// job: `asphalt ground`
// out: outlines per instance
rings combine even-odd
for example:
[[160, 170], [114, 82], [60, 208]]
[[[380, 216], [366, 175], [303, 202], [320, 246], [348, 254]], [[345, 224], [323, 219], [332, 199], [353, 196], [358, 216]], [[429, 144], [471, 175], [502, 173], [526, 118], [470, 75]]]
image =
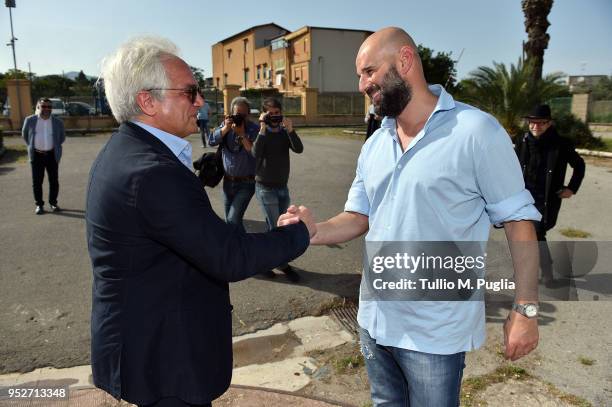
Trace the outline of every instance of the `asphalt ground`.
[[[57, 214], [34, 215], [30, 168], [26, 160], [11, 153], [2, 159], [0, 167], [0, 373], [25, 372], [40, 366], [67, 367], [89, 363], [89, 325], [92, 275], [85, 240], [84, 206], [87, 175], [92, 162], [109, 135], [97, 135], [86, 137], [70, 137], [64, 145], [64, 154], [60, 167], [60, 187], [59, 204], [64, 210]], [[231, 285], [235, 335], [267, 327], [276, 322], [321, 313], [337, 298], [357, 298], [363, 241], [357, 240], [346, 244], [310, 248], [305, 255], [293, 262], [303, 279], [296, 285], [279, 274], [275, 279], [255, 278]], [[597, 405], [612, 404], [612, 374], [610, 370], [612, 343], [612, 303], [608, 301], [563, 302], [553, 301], [542, 304], [541, 343], [528, 367], [538, 375], [563, 390], [586, 398]], [[306, 151], [301, 155], [292, 154], [292, 173], [289, 187], [293, 202], [308, 205], [319, 219], [326, 219], [342, 210], [362, 143], [358, 137], [302, 136]], [[589, 165], [583, 187], [577, 196], [564, 203], [557, 228], [549, 234], [549, 239], [567, 239], [558, 232], [567, 226], [589, 232], [596, 241], [612, 241], [612, 215], [609, 209], [612, 196], [612, 170], [609, 165]], [[465, 377], [485, 373], [494, 367], [487, 353], [478, 353], [469, 362]], [[490, 334], [500, 333], [507, 309], [496, 305], [487, 308], [487, 323]], [[254, 197], [245, 216], [249, 231], [260, 231], [266, 228], [257, 202]], [[223, 217], [221, 188], [207, 190], [215, 211]], [[599, 276], [601, 294], [609, 296], [612, 290], [612, 279]], [[194, 148], [194, 159], [202, 150], [198, 135], [189, 138]], [[6, 147], [21, 146], [19, 138], [5, 138]], [[503, 231], [493, 231], [493, 239], [503, 239]], [[581, 362], [585, 358], [595, 362], [588, 366]]]
[[[36, 216], [31, 189], [31, 172], [27, 159], [11, 160], [15, 154], [9, 154], [0, 166], [0, 291], [0, 373], [26, 371], [45, 366], [65, 367], [89, 363], [89, 326], [92, 273], [85, 240], [84, 210], [87, 178], [91, 163], [110, 135], [99, 135], [86, 137], [68, 137], [60, 166], [60, 185], [59, 204], [63, 211]], [[230, 286], [234, 312], [233, 328], [236, 335], [270, 326], [275, 322], [319, 313], [336, 297], [356, 297], [359, 281], [361, 241], [330, 247], [314, 247], [293, 263], [303, 279], [297, 284], [290, 283], [280, 272], [274, 280], [257, 277]], [[343, 208], [345, 196], [354, 174], [353, 164], [361, 146], [360, 141], [321, 137], [304, 137], [305, 154], [292, 154], [292, 174], [289, 187], [293, 201], [306, 203], [320, 218], [332, 216]], [[244, 217], [249, 231], [265, 231], [265, 221], [257, 201], [254, 196]], [[215, 211], [223, 218], [222, 192], [220, 186], [207, 191]], [[203, 151], [198, 137], [194, 135], [189, 138], [193, 145], [195, 157]], [[6, 147], [22, 145], [19, 138], [5, 138]], [[45, 183], [44, 194], [46, 201], [48, 189]]]

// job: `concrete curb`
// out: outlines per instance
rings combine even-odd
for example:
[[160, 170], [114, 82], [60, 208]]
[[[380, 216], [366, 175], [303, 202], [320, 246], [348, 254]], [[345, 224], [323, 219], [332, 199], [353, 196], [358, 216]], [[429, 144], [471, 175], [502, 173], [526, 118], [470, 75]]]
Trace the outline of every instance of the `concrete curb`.
[[[255, 400], [262, 401], [264, 406], [282, 406], [281, 400], [290, 399], [291, 405], [312, 405], [292, 401], [292, 397], [296, 399], [315, 400], [322, 406], [348, 406], [343, 403], [300, 395], [295, 393], [311, 383], [313, 375], [319, 367], [314, 359], [308, 356], [309, 352], [329, 349], [348, 343], [354, 343], [354, 337], [329, 316], [313, 317], [309, 316], [286, 322], [278, 323], [267, 329], [233, 338], [234, 350], [234, 367], [231, 388], [240, 393], [240, 389], [257, 391]], [[91, 375], [91, 366], [84, 365], [62, 369], [48, 367], [38, 369], [25, 373], [13, 373], [0, 375], [0, 389], [11, 387], [36, 388], [52, 387], [57, 388], [68, 388], [72, 397], [84, 397], [82, 393], [76, 394], [77, 390], [95, 389]], [[88, 394], [88, 398], [96, 399], [96, 403], [102, 403], [109, 397], [100, 390], [95, 390], [96, 394]], [[274, 396], [274, 403], [266, 403], [266, 393], [284, 396]], [[226, 399], [249, 397], [243, 393], [226, 396]]]

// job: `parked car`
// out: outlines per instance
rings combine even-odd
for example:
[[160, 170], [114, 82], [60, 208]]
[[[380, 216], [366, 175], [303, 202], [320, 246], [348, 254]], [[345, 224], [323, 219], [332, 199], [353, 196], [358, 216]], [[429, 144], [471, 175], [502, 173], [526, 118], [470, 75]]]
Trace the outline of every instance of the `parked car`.
[[52, 112], [50, 112], [54, 115], [66, 115], [67, 113], [66, 108], [64, 103], [61, 99], [57, 98], [49, 98], [52, 104]]
[[95, 115], [95, 108], [90, 105], [86, 103], [77, 101], [75, 102], [70, 102], [66, 103], [65, 107], [68, 115], [73, 116], [82, 116]]

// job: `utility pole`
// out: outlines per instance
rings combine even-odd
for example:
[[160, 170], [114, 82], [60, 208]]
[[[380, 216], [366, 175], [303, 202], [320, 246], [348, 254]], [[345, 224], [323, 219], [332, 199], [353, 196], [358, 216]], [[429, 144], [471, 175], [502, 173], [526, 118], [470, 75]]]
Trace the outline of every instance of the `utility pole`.
[[[12, 11], [11, 9], [16, 7], [15, 0], [5, 0], [5, 5], [9, 10], [10, 21], [11, 33], [11, 37], [10, 42], [6, 45], [12, 47], [13, 58], [14, 64], [14, 76], [16, 80], [17, 102], [17, 111], [21, 121], [22, 116], [21, 105], [21, 97], [19, 87], [19, 80], [17, 76], [17, 67], [15, 47], [15, 42], [17, 39], [14, 35], [12, 16]], [[22, 123], [18, 123], [17, 126], [20, 127]]]

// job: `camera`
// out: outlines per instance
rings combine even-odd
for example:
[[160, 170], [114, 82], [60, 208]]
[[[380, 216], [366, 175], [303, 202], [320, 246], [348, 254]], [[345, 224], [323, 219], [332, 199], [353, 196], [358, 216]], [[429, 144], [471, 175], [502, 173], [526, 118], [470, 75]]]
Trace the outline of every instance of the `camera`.
[[271, 115], [267, 114], [264, 118], [264, 122], [268, 125], [272, 126], [277, 125], [283, 121], [283, 116], [281, 115]]
[[245, 120], [244, 116], [243, 116], [240, 114], [236, 114], [234, 115], [230, 115], [230, 117], [235, 125], [240, 127]]

